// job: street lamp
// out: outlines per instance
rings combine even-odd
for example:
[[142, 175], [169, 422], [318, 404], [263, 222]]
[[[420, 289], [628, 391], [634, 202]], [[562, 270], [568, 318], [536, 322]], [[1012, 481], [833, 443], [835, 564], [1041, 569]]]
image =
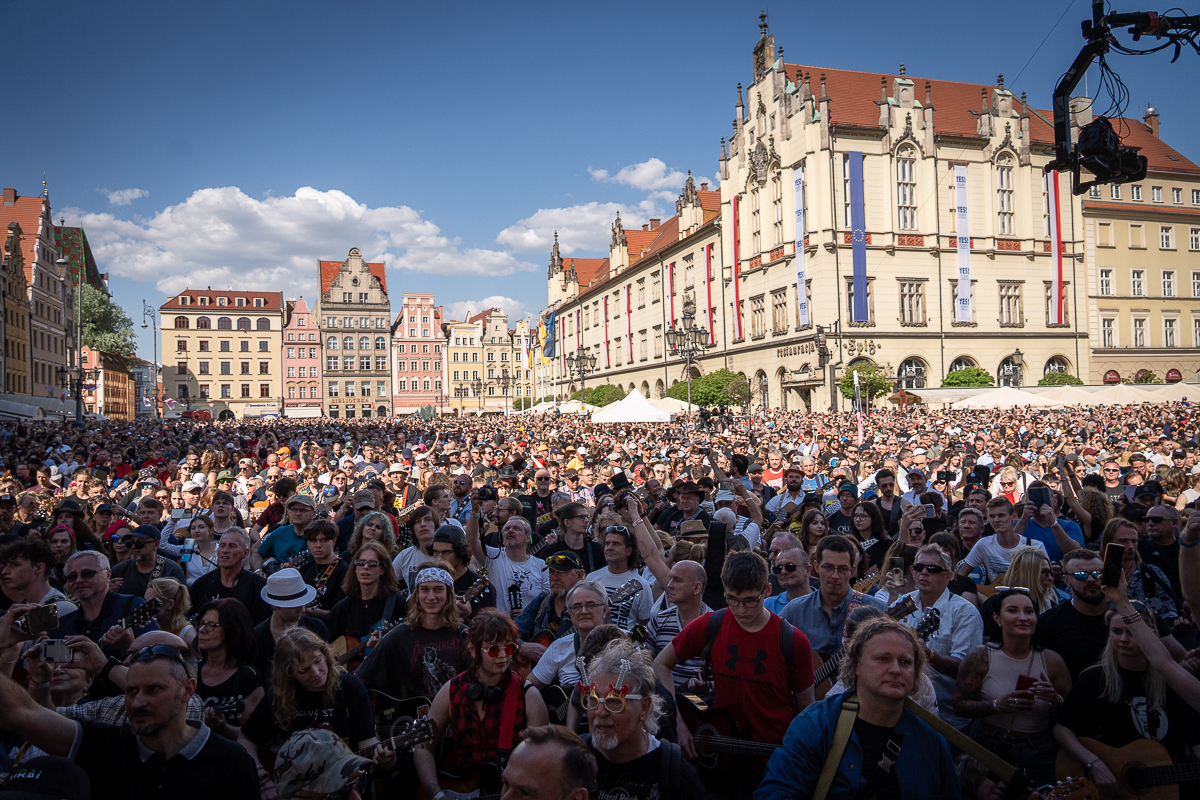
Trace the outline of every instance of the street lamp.
[[769, 403], [769, 390], [768, 381], [765, 375], [760, 375], [759, 383], [760, 403], [760, 408], [765, 412]]
[[677, 327], [674, 323], [665, 332], [665, 337], [672, 355], [684, 358], [687, 389], [689, 427], [694, 429], [691, 412], [691, 383], [693, 362], [709, 342], [709, 331], [695, 324], [695, 316], [694, 303], [685, 301], [681, 327]]
[[597, 358], [595, 354], [589, 354], [581, 345], [575, 353], [566, 355], [565, 359], [568, 370], [572, 377], [578, 377], [581, 385], [581, 402], [586, 402], [585, 390], [586, 376], [593, 373], [596, 368]]
[[1004, 366], [1002, 372], [1010, 381], [1009, 386], [1014, 385], [1018, 388], [1023, 384], [1023, 353], [1017, 348]]
[[152, 415], [156, 419], [159, 415], [158, 379], [159, 366], [157, 360], [157, 344], [158, 340], [157, 327], [157, 310], [143, 299], [143, 322], [141, 326], [144, 329], [151, 326], [153, 333], [152, 343], [153, 347], [153, 359], [150, 377], [151, 381], [151, 394], [153, 398]]
[[498, 384], [502, 390], [504, 400], [505, 416], [508, 417], [508, 393], [509, 389], [513, 384], [512, 378], [507, 368], [503, 368], [501, 372], [501, 376], [498, 381]]

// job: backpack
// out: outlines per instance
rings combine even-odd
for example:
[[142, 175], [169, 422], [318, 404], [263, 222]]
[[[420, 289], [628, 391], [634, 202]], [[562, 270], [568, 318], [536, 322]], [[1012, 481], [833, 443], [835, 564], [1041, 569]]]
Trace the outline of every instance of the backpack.
[[[712, 613], [706, 627], [705, 636], [705, 644], [700, 657], [704, 663], [704, 676], [706, 681], [712, 681], [711, 656], [711, 650], [728, 608], [723, 608]], [[780, 616], [780, 650], [786, 666], [788, 674], [787, 684], [789, 693], [794, 682], [795, 664], [794, 641], [794, 627]]]

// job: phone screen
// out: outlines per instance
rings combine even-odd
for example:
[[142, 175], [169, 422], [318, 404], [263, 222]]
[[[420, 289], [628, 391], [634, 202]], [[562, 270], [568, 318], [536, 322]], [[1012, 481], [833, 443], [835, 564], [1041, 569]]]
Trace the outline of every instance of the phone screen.
[[1103, 586], [1115, 587], [1119, 585], [1120, 576], [1123, 565], [1125, 546], [1113, 543], [1109, 543], [1106, 547], [1104, 554], [1103, 574], [1101, 582]]
[[1050, 496], [1049, 489], [1045, 487], [1035, 487], [1029, 490], [1029, 501], [1033, 504], [1035, 511], [1040, 510], [1043, 505], [1050, 505]]

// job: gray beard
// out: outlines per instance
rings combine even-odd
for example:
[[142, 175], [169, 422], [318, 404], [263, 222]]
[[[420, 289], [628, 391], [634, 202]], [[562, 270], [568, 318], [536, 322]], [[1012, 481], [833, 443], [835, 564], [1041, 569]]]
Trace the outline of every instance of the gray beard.
[[591, 740], [598, 750], [602, 752], [608, 752], [617, 748], [619, 744], [618, 736], [591, 732]]

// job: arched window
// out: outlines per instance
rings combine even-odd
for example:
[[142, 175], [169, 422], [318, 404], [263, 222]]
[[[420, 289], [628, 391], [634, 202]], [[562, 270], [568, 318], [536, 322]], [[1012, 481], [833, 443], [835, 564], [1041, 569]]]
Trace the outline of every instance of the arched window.
[[376, 337], [375, 342], [375, 350], [386, 350], [386, 338], [382, 337]]
[[997, 233], [1002, 236], [1015, 234], [1013, 175], [1013, 162], [1012, 157], [1006, 154], [997, 160], [996, 180], [997, 190]]
[[206, 330], [211, 328], [210, 318], [206, 317], [198, 317], [197, 320], [197, 329], [204, 329]]
[[897, 373], [897, 380], [899, 388], [908, 389], [922, 389], [926, 387], [927, 370], [924, 362], [917, 358], [909, 358], [902, 362]]
[[1044, 371], [1044, 375], [1055, 373], [1065, 373], [1069, 372], [1069, 366], [1066, 360], [1059, 356], [1054, 356], [1045, 362]]
[[350, 350], [354, 350], [354, 340], [352, 336], [347, 336], [343, 338], [343, 349]]
[[965, 356], [955, 359], [950, 366], [949, 371], [953, 372], [965, 369], [973, 368], [977, 366], [976, 362], [972, 358]]
[[370, 338], [365, 336], [359, 339], [359, 350], [371, 350], [371, 345]]
[[218, 319], [218, 329], [223, 330], [230, 330], [232, 327], [232, 323], [230, 318], [226, 317], [222, 317]]
[[175, 317], [174, 324], [175, 329], [189, 329], [189, 319], [183, 316]]
[[237, 330], [251, 330], [250, 319], [246, 317], [242, 317], [237, 319]]
[[902, 230], [917, 230], [917, 207], [915, 173], [916, 155], [915, 147], [906, 146], [901, 148], [897, 155], [897, 190], [898, 228]]
[[329, 350], [333, 350], [338, 349], [338, 338], [335, 336], [331, 336], [327, 338], [326, 348]]
[[1010, 387], [1019, 388], [1022, 383], [1020, 369], [1014, 362], [1012, 358], [1008, 357], [1002, 361], [997, 372], [997, 385], [1003, 387], [1005, 386]]
[[257, 318], [256, 322], [256, 326], [257, 330], [270, 330], [270, 322], [269, 318]]

